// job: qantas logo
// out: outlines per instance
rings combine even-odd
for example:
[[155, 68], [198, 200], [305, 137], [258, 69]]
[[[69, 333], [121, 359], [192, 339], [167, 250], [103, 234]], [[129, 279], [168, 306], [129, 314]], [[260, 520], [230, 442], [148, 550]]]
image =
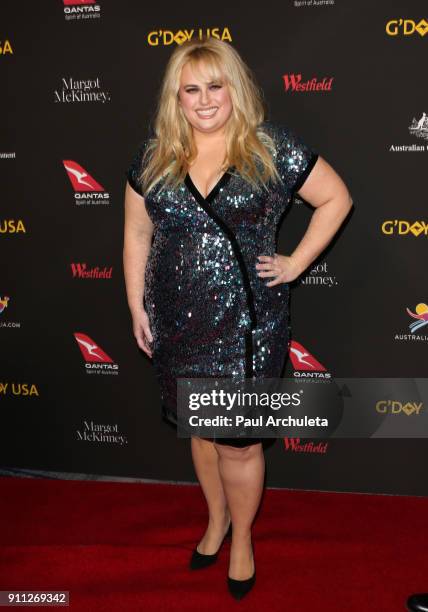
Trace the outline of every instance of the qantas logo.
[[317, 377], [330, 378], [330, 374], [328, 374], [326, 368], [310, 353], [299, 343], [295, 341], [291, 341], [289, 351], [292, 364], [295, 371], [295, 376], [302, 377], [316, 378]]
[[113, 361], [93, 340], [86, 335], [81, 333], [75, 333], [74, 335], [79, 346], [83, 356], [86, 361], [93, 362], [107, 362], [112, 363]]
[[90, 337], [85, 334], [76, 332], [74, 335], [82, 354], [84, 360], [87, 373], [92, 373], [117, 374], [119, 366], [115, 364], [109, 355], [99, 347], [99, 345], [93, 341]]
[[80, 165], [73, 161], [69, 160], [65, 160], [63, 163], [75, 191], [85, 192], [88, 191], [104, 191], [104, 188], [83, 169]]
[[94, 0], [63, 0], [64, 12], [65, 21], [84, 20], [100, 18], [101, 10], [99, 3]]
[[93, 178], [83, 167], [73, 160], [63, 160], [63, 164], [75, 193], [75, 201], [77, 205], [88, 204], [109, 204], [109, 193], [105, 191], [104, 187]]

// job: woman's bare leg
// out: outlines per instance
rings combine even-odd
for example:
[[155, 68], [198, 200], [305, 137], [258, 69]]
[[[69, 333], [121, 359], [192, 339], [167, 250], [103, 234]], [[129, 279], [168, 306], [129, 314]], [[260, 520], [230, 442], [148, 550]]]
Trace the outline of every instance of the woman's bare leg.
[[214, 444], [219, 454], [219, 470], [228, 506], [230, 511], [232, 523], [232, 543], [230, 553], [229, 576], [237, 580], [244, 580], [251, 577], [255, 569], [251, 539], [251, 526], [259, 505], [263, 490], [265, 469], [265, 462], [262, 444], [259, 443], [242, 448], [219, 444]]
[[208, 505], [209, 517], [208, 527], [203, 537], [197, 547], [198, 551], [203, 554], [214, 554], [218, 549], [223, 539], [229, 525], [230, 519], [230, 515], [219, 471], [219, 456], [216, 450], [213, 442], [197, 437], [191, 436], [191, 449], [193, 461], [196, 473]]

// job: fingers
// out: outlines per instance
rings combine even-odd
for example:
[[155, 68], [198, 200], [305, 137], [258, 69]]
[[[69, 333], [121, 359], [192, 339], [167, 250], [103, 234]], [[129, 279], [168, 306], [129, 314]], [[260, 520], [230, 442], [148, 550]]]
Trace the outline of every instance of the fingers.
[[153, 341], [153, 337], [149, 327], [143, 327], [143, 331], [145, 335], [148, 340], [149, 343], [152, 343]]
[[275, 257], [270, 256], [260, 255], [261, 256], [257, 256], [258, 261], [259, 262], [255, 264], [257, 269], [262, 269], [266, 267], [266, 266], [270, 266], [275, 263]]
[[280, 273], [280, 271], [276, 269], [273, 269], [273, 270], [262, 272], [258, 272], [258, 276], [261, 278], [267, 277], [271, 277], [278, 276]]
[[279, 267], [277, 263], [275, 262], [273, 258], [269, 258], [270, 260], [269, 262], [256, 264], [256, 269], [258, 270], [257, 275], [262, 278], [267, 277], [277, 276], [281, 272]]
[[152, 342], [149, 341], [144, 331], [140, 334], [141, 333], [136, 333], [135, 336], [137, 343], [138, 347], [142, 350], [151, 358], [152, 356], [152, 349], [150, 345]]
[[269, 256], [261, 255], [257, 257], [260, 263], [256, 263], [257, 275], [261, 278], [270, 278], [274, 277], [274, 280], [268, 282], [264, 285], [269, 287], [280, 284], [283, 281], [279, 280], [281, 275], [281, 271], [280, 267], [278, 263], [278, 255], [276, 252], [273, 256]]
[[266, 256], [262, 255], [257, 257], [259, 261], [255, 266], [257, 270], [267, 270], [265, 271], [279, 270], [277, 259], [277, 255], [275, 252], [274, 256]]
[[148, 357], [152, 358], [152, 352], [149, 346], [144, 342], [137, 342], [138, 345], [140, 349], [144, 351], [147, 355]]

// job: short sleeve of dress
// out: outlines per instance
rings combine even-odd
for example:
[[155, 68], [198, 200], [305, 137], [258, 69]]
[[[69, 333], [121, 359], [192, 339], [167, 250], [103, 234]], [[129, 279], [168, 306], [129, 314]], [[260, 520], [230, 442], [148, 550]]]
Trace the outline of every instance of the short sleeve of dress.
[[126, 171], [125, 170], [125, 175], [130, 185], [139, 195], [143, 196], [143, 192], [139, 177], [143, 169], [143, 156], [147, 147], [148, 141], [147, 139], [140, 142], [137, 150], [132, 158], [128, 167]]
[[287, 190], [291, 195], [298, 191], [302, 187], [312, 170], [319, 156], [318, 152], [309, 145], [304, 142], [301, 137], [287, 127], [282, 125], [274, 126], [277, 145], [277, 168]]

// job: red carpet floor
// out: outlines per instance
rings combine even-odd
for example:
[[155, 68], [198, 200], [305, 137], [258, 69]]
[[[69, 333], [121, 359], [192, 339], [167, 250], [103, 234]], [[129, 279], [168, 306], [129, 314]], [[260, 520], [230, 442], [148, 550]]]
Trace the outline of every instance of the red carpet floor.
[[71, 611], [219, 611], [238, 610], [299, 611], [393, 612], [405, 610], [405, 601], [409, 592], [428, 591], [428, 499], [423, 498], [266, 490], [258, 517], [252, 529], [257, 573], [256, 585], [249, 595], [240, 602], [231, 599], [226, 586], [229, 544], [225, 541], [216, 565], [197, 572], [188, 571], [187, 565], [193, 547], [203, 534], [206, 524], [205, 502], [199, 485], [148, 484], [0, 477], [1, 505], [0, 590], [69, 590]]

